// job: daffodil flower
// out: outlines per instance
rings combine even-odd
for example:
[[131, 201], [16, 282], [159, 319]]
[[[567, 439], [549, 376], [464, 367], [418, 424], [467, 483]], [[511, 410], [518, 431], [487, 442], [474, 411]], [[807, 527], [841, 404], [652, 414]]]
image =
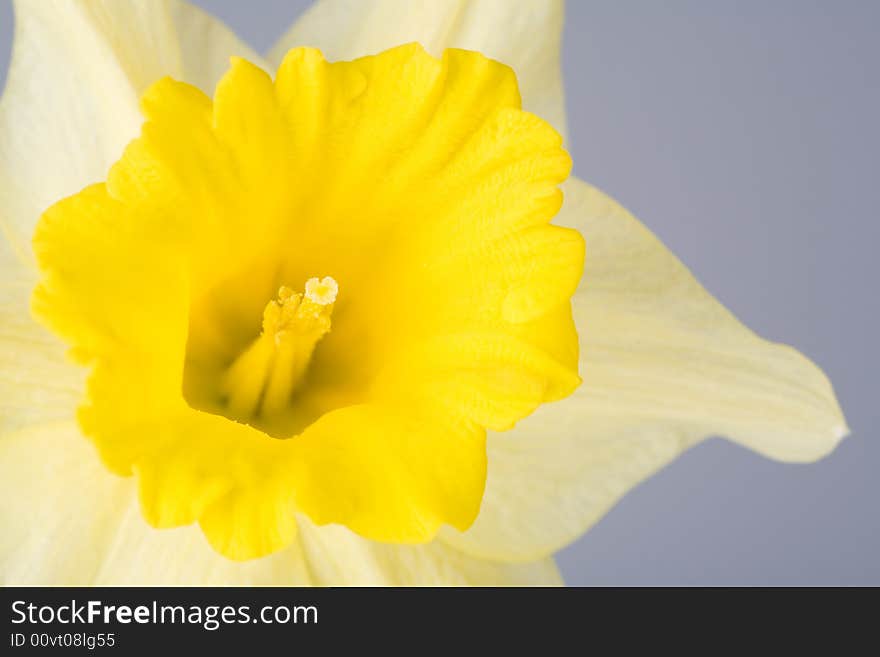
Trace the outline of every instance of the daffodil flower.
[[616, 202], [569, 174], [559, 54], [563, 7], [547, 0], [318, 1], [263, 60], [212, 17], [181, 1], [44, 0], [18, 3], [13, 59], [0, 111], [0, 217], [4, 233], [0, 317], [0, 562], [6, 583], [558, 584], [552, 554], [587, 530], [626, 490], [708, 435], [721, 434], [775, 459], [806, 462], [828, 453], [847, 431], [830, 385], [819, 369], [791, 348], [759, 339], [709, 296], [657, 239]]

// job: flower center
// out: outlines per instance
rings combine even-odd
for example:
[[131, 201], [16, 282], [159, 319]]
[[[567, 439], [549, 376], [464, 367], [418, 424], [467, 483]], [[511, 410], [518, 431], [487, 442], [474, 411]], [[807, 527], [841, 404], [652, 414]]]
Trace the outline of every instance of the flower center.
[[[198, 523], [216, 550], [234, 559], [251, 559], [282, 548], [293, 540], [300, 514], [320, 525], [338, 523], [372, 540], [394, 543], [430, 542], [444, 524], [464, 531], [477, 516], [486, 482], [486, 430], [505, 431], [544, 403], [563, 398], [577, 387], [578, 342], [569, 302], [583, 271], [584, 245], [579, 233], [550, 223], [563, 201], [559, 187], [572, 165], [554, 128], [523, 110], [512, 70], [471, 51], [450, 50], [437, 60], [414, 43], [350, 62], [327, 63], [318, 51], [305, 48], [288, 52], [274, 79], [252, 64], [236, 59], [211, 99], [189, 85], [165, 78], [143, 95], [143, 130], [101, 182], [55, 204], [42, 218], [33, 242], [43, 275], [32, 304], [39, 317], [66, 339], [91, 372], [79, 420], [111, 471], [137, 477], [143, 516], [156, 528]], [[333, 272], [333, 278], [308, 278], [318, 272]]]
[[305, 283], [305, 294], [295, 293], [290, 287], [282, 286], [278, 292], [277, 299], [268, 301], [263, 313], [261, 334], [249, 344], [227, 369], [221, 385], [221, 390], [225, 397], [230, 417], [249, 424], [256, 418], [268, 418], [284, 410], [302, 383], [317, 343], [330, 331], [332, 310], [338, 291], [337, 282], [329, 276], [322, 279], [312, 278]]

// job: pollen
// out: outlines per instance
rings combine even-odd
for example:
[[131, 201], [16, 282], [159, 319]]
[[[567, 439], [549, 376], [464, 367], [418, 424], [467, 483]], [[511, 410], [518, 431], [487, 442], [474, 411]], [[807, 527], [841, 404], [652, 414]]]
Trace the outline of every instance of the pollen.
[[338, 284], [332, 277], [327, 276], [320, 280], [315, 277], [309, 279], [305, 285], [305, 294], [306, 298], [315, 303], [322, 306], [331, 304], [335, 302], [338, 292]]

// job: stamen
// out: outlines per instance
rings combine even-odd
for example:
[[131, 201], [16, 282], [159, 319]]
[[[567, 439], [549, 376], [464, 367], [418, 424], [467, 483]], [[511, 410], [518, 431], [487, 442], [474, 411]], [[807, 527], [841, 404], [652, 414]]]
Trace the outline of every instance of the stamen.
[[320, 280], [317, 278], [310, 278], [305, 285], [305, 294], [306, 298], [320, 305], [326, 305], [334, 303], [338, 293], [338, 283], [331, 277], [327, 276]]
[[231, 414], [245, 423], [260, 415], [269, 416], [284, 409], [303, 380], [316, 345], [330, 330], [332, 309], [338, 293], [338, 283], [330, 276], [321, 279], [311, 278], [306, 282], [304, 295], [295, 292], [285, 285], [280, 288], [276, 299], [269, 302], [264, 309], [261, 334], [239, 356], [227, 370], [222, 387]]

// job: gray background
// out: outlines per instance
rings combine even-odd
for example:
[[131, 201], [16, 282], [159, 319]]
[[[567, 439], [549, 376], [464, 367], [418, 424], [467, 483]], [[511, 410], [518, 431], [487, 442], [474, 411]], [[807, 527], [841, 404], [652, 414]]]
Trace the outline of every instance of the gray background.
[[[880, 3], [874, 1], [740, 0], [570, 0], [565, 35], [564, 66], [575, 172], [618, 198], [647, 223], [721, 301], [761, 335], [795, 345], [824, 367], [835, 386], [853, 433], [830, 458], [808, 466], [772, 462], [718, 438], [705, 442], [630, 493], [604, 519], [558, 557], [569, 584], [601, 585], [752, 584], [880, 584], [880, 446], [878, 442], [878, 282], [878, 175], [880, 88], [876, 67], [880, 59]], [[223, 18], [251, 45], [264, 51], [309, 2], [285, 0], [201, 0], [197, 3]], [[12, 31], [10, 0], [0, 0], [0, 68], [5, 76]]]

